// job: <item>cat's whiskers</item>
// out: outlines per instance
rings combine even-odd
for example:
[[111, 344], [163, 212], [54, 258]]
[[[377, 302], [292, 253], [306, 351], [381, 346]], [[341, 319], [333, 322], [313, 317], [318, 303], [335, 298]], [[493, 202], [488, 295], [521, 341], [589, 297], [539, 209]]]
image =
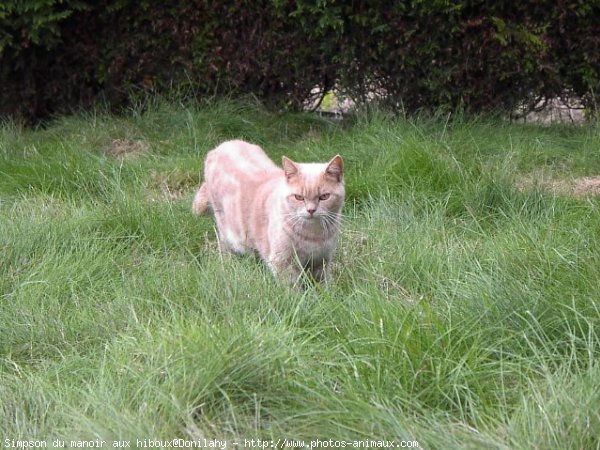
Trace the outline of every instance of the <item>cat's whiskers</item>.
[[339, 227], [339, 223], [336, 217], [336, 214], [328, 212], [319, 214], [311, 218], [305, 217], [295, 212], [288, 212], [283, 215], [285, 224], [294, 232], [299, 232], [300, 230], [317, 226], [321, 228], [324, 236], [332, 235], [337, 227]]
[[338, 227], [348, 220], [349, 219], [343, 218], [341, 214], [330, 212], [326, 212], [328, 213], [322, 215], [323, 219], [327, 221], [329, 225], [333, 226], [334, 227]]
[[339, 219], [337, 216], [333, 215], [328, 215], [327, 218], [328, 223], [331, 228], [335, 230], [338, 230], [340, 225]]
[[324, 233], [326, 234], [330, 234], [329, 228], [329, 224], [328, 219], [326, 214], [319, 216], [319, 221], [323, 230]]
[[284, 216], [285, 223], [289, 226], [292, 231], [296, 231], [303, 226], [305, 221], [303, 217], [294, 212], [289, 212], [291, 213], [286, 213]]
[[340, 223], [345, 223], [351, 220], [351, 217], [340, 212], [336, 213], [337, 212], [329, 212], [330, 215], [334, 216], [339, 219]]

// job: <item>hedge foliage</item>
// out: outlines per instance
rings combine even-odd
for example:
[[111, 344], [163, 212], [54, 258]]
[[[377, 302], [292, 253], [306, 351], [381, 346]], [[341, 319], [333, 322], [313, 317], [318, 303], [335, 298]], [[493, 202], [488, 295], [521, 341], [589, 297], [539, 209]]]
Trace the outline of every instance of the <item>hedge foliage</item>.
[[374, 99], [409, 113], [422, 110], [461, 109], [468, 112], [511, 111], [518, 105], [535, 105], [540, 98], [550, 99], [560, 96], [578, 97], [589, 107], [595, 107], [595, 96], [600, 90], [600, 21], [600, 0], [511, 1], [433, 0], [349, 2], [341, 0], [175, 0], [161, 3], [147, 0], [6, 0], [0, 3], [0, 114], [37, 119], [91, 105], [100, 98], [117, 109], [150, 92], [177, 92], [198, 99], [228, 94], [252, 94], [271, 107], [299, 109], [316, 96], [334, 87], [360, 103]]

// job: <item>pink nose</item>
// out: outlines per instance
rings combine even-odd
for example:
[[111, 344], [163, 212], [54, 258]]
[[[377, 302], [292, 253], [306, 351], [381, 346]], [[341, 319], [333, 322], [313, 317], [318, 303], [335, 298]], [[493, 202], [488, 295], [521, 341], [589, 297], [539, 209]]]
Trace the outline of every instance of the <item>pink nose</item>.
[[317, 209], [307, 209], [307, 212], [312, 216], [316, 210]]

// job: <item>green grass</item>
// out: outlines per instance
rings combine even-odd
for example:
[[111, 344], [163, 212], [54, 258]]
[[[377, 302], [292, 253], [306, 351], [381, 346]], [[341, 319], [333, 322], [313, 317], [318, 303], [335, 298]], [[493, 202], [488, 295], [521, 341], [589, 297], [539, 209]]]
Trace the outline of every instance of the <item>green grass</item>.
[[[550, 189], [534, 183], [524, 189], [521, 180], [546, 174], [559, 181], [600, 173], [600, 125], [593, 123], [579, 127], [519, 125], [490, 119], [393, 119], [375, 113], [339, 125], [306, 114], [274, 115], [253, 106], [228, 103], [195, 109], [157, 103], [119, 118], [100, 113], [58, 119], [43, 129], [29, 130], [8, 122], [0, 127], [0, 439], [4, 439], [124, 440], [186, 438], [244, 439], [346, 440], [377, 439], [418, 441], [421, 448], [600, 449], [600, 210], [599, 198]], [[211, 218], [194, 218], [189, 207], [199, 180], [204, 154], [222, 140], [239, 137], [261, 144], [276, 161], [284, 154], [301, 161], [326, 160], [339, 152], [345, 159], [348, 198], [345, 221], [331, 282], [302, 292], [279, 285], [257, 260], [219, 255]], [[122, 157], [113, 155], [119, 141], [133, 152]]]

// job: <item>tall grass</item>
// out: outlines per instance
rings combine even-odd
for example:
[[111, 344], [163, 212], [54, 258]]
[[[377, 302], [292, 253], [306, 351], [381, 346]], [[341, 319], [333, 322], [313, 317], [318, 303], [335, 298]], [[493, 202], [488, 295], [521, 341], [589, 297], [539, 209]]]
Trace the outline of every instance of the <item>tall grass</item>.
[[[374, 113], [339, 125], [308, 115], [273, 115], [253, 106], [229, 103], [194, 109], [157, 103], [119, 118], [96, 112], [58, 120], [37, 131], [6, 122], [0, 131], [0, 439], [131, 439], [215, 438], [238, 439], [354, 440], [374, 439], [418, 441], [422, 448], [600, 448], [600, 367], [597, 357], [600, 346], [600, 204], [597, 197], [576, 195], [519, 180], [547, 174], [560, 181], [599, 174], [599, 125], [538, 127], [484, 119], [393, 119]], [[327, 285], [300, 292], [278, 284], [257, 260], [218, 254], [212, 220], [193, 218], [189, 207], [206, 152], [222, 140], [238, 137], [260, 143], [276, 161], [284, 154], [302, 161], [325, 160], [340, 152], [345, 160], [348, 197], [343, 231], [333, 273]]]

